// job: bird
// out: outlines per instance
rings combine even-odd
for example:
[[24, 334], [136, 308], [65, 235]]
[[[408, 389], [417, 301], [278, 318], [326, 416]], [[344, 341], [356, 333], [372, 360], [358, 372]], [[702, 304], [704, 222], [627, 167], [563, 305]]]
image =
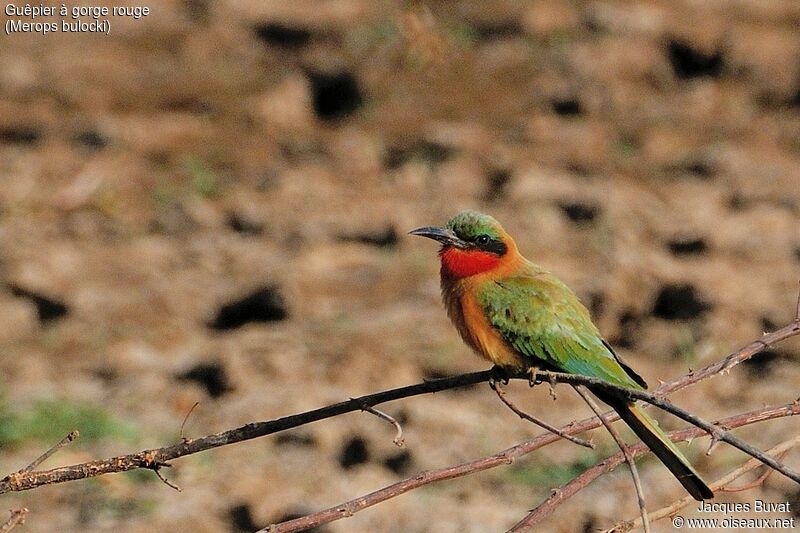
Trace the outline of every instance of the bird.
[[[640, 390], [647, 390], [647, 382], [616, 354], [591, 320], [589, 312], [572, 290], [552, 273], [522, 256], [514, 240], [492, 216], [474, 211], [464, 211], [451, 218], [444, 227], [423, 227], [412, 230], [409, 234], [429, 238], [439, 242], [441, 290], [447, 313], [465, 343], [505, 375], [527, 372], [537, 368], [599, 378], [613, 385]], [[693, 498], [700, 501], [713, 498], [714, 494], [687, 459], [649, 416], [633, 401], [595, 388], [592, 392], [616, 411], [620, 417], [672, 473]]]

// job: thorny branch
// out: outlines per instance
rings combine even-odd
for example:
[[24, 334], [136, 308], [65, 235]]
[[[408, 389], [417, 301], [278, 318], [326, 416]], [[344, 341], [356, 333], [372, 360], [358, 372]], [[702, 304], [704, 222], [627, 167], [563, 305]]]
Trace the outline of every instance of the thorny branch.
[[[260, 437], [350, 412], [359, 411], [383, 403], [422, 394], [427, 394], [488, 381], [492, 378], [492, 370], [487, 370], [439, 379], [371, 394], [313, 410], [268, 421], [251, 423], [229, 430], [195, 439], [182, 438], [180, 443], [107, 459], [60, 467], [42, 471], [22, 471], [13, 473], [0, 480], [0, 494], [12, 491], [28, 490], [47, 484], [59, 483], [142, 468], [157, 470], [174, 459], [214, 448]], [[720, 361], [661, 385], [652, 393], [616, 388], [603, 381], [581, 376], [542, 372], [537, 373], [537, 379], [587, 386], [649, 402], [700, 427], [687, 430], [696, 436], [708, 433], [743, 450], [795, 480], [800, 480], [800, 476], [775, 460], [752, 448], [716, 426], [702, 420], [659, 398], [711, 376], [725, 372], [775, 343], [800, 334], [800, 298], [794, 322], [751, 343]], [[558, 435], [548, 433], [492, 456], [442, 470], [423, 473], [361, 498], [336, 507], [334, 516], [325, 515], [330, 509], [304, 518], [310, 519], [308, 527], [347, 516], [356, 511], [425, 484], [444, 479], [466, 475], [501, 464], [513, 462], [515, 458], [559, 439]], [[580, 421], [574, 421], [561, 429], [566, 433], [573, 435], [600, 426], [597, 416]], [[790, 405], [790, 412], [774, 415], [761, 414], [759, 420], [796, 414], [797, 405]], [[297, 521], [291, 521], [280, 525], [272, 531], [298, 531], [281, 527]], [[617, 420], [614, 413], [605, 413], [609, 421]], [[725, 421], [724, 428], [738, 427]], [[530, 379], [526, 375], [514, 377]]]
[[[773, 470], [769, 469], [755, 480], [743, 487], [728, 488], [729, 484], [743, 475], [761, 465], [757, 459], [752, 458], [716, 481], [710, 484], [711, 488], [716, 492], [729, 492], [752, 488], [763, 483]], [[672, 515], [681, 509], [694, 502], [693, 498], [687, 496], [649, 514], [649, 519], [655, 521]], [[772, 447], [767, 453], [775, 455], [784, 456], [791, 448], [800, 444], [800, 435]], [[630, 521], [621, 521], [603, 533], [624, 533], [642, 525], [640, 518]]]
[[[425, 471], [363, 496], [306, 516], [270, 526], [261, 531], [272, 533], [289, 533], [303, 530], [350, 516], [357, 512], [425, 485], [468, 475], [503, 465], [513, 464], [516, 459], [550, 444], [559, 441], [560, 437], [551, 433], [545, 433], [492, 455], [445, 468]], [[559, 489], [534, 511], [533, 524], [550, 514], [557, 506], [604, 473], [607, 465], [611, 469], [625, 461], [621, 452], [592, 467], [573, 480], [570, 484]], [[800, 403], [795, 402], [785, 405], [768, 407], [736, 415], [719, 420], [714, 423], [733, 429], [758, 422], [789, 416], [800, 415]], [[570, 434], [577, 434], [599, 426], [600, 422], [596, 416], [566, 425], [563, 429]], [[673, 441], [691, 440], [707, 433], [703, 429], [692, 427], [667, 434]], [[634, 458], [645, 453], [649, 450], [642, 442], [629, 446]], [[516, 531], [522, 531], [528, 528], [521, 528]]]
[[610, 422], [606, 418], [602, 411], [586, 389], [582, 385], [573, 387], [589, 406], [594, 413], [598, 416], [605, 427], [619, 447], [624, 456], [626, 462], [628, 463], [638, 501], [643, 527], [644, 533], [650, 533], [650, 525], [641, 481], [635, 461], [629, 447], [622, 438]]
[[500, 399], [508, 408], [522, 419], [527, 420], [541, 427], [546, 430], [574, 443], [584, 447], [593, 448], [595, 447], [592, 442], [570, 435], [562, 430], [527, 413], [521, 410], [508, 399], [504, 390], [499, 382], [494, 382], [490, 381], [490, 385]]
[[24, 524], [26, 518], [29, 512], [30, 511], [26, 508], [11, 510], [9, 518], [5, 522], [0, 525], [0, 533], [5, 533], [12, 530], [18, 525]]

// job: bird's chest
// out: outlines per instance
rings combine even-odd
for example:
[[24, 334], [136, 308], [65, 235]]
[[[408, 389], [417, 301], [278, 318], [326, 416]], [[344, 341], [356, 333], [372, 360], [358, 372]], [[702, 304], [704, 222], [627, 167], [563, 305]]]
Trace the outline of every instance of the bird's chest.
[[455, 325], [465, 343], [484, 358], [499, 366], [520, 369], [524, 369], [529, 366], [524, 357], [514, 350], [490, 324], [483, 309], [472, 291], [452, 291], [444, 290], [443, 295], [449, 316]]

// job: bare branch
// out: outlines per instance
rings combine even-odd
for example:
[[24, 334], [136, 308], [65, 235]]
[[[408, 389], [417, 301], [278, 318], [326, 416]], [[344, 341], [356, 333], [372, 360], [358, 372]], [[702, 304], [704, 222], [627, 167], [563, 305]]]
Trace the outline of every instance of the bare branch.
[[[761, 465], [757, 459], [753, 458], [711, 484], [711, 488], [716, 492], [725, 492], [727, 485], [743, 475]], [[649, 518], [654, 521], [671, 516], [677, 511], [694, 502], [693, 498], [687, 496], [676, 501], [669, 505], [650, 513]], [[793, 447], [800, 444], [800, 435], [783, 442], [768, 450], [769, 454], [783, 456]], [[623, 521], [603, 533], [622, 533], [640, 525], [642, 521], [638, 519], [631, 521]], [[756, 480], [759, 484], [763, 483], [769, 473], [775, 471], [767, 468], [767, 475], [762, 475]], [[749, 488], [757, 486], [754, 481], [745, 487]]]
[[600, 419], [603, 424], [617, 444], [622, 452], [629, 467], [637, 496], [643, 527], [644, 533], [650, 533], [650, 526], [641, 480], [635, 462], [634, 458], [628, 446], [613, 426], [605, 417], [601, 409], [588, 392], [583, 386], [575, 386], [574, 389], [584, 400]]
[[30, 490], [42, 485], [78, 480], [110, 473], [122, 472], [142, 468], [152, 469], [174, 459], [214, 448], [260, 437], [346, 413], [363, 410], [365, 406], [372, 406], [399, 399], [422, 394], [433, 393], [453, 388], [485, 382], [492, 376], [490, 370], [438, 379], [368, 395], [313, 410], [268, 421], [251, 423], [237, 428], [195, 439], [183, 439], [179, 443], [155, 449], [42, 471], [21, 472], [13, 473], [0, 480], [0, 494], [12, 491]]
[[[195, 439], [184, 439], [176, 444], [126, 455], [46, 470], [13, 473], [0, 480], [0, 494], [11, 491], [28, 490], [42, 485], [70, 481], [141, 468], [156, 469], [179, 457], [267, 435], [306, 424], [391, 401], [422, 394], [426, 394], [487, 381], [494, 375], [491, 370], [469, 373], [375, 393], [313, 410], [268, 421], [251, 423], [237, 428]], [[764, 336], [718, 362], [662, 385], [652, 395], [639, 391], [616, 388], [602, 381], [587, 377], [554, 373], [539, 373], [542, 379], [573, 384], [581, 384], [649, 402], [694, 424], [749, 453], [794, 479], [799, 478], [796, 474], [780, 463], [736, 439], [728, 433], [657, 398], [719, 373], [724, 372], [778, 341], [800, 334], [800, 318], [791, 324]], [[516, 457], [561, 438], [552, 434], [545, 434], [491, 457], [445, 469], [444, 478], [430, 477], [424, 474], [417, 477], [426, 483], [463, 475], [513, 461]], [[573, 434], [600, 426], [600, 419], [594, 418], [573, 422], [565, 427], [563, 431]], [[351, 508], [345, 507], [339, 517], [352, 515]], [[607, 413], [608, 420], [617, 420], [616, 414]]]
[[[618, 453], [591, 467], [569, 482], [555, 490], [553, 494], [534, 509], [511, 530], [527, 531], [550, 514], [563, 502], [587, 486], [598, 477], [612, 470], [621, 464], [625, 459], [622, 453]], [[782, 406], [767, 408], [763, 410], [756, 410], [716, 421], [715, 424], [727, 427], [732, 429], [764, 420], [786, 416], [800, 415], [800, 404], [793, 402]], [[703, 429], [695, 427], [671, 432], [667, 435], [674, 441], [682, 441], [694, 439], [705, 434]], [[634, 457], [650, 452], [644, 443], [640, 442], [630, 447]], [[687, 503], [694, 500], [687, 495]], [[655, 520], [651, 512], [650, 519]]]
[[800, 316], [797, 316], [793, 322], [786, 326], [763, 336], [717, 362], [709, 365], [699, 370], [690, 372], [686, 375], [661, 385], [652, 392], [657, 395], [665, 395], [712, 376], [730, 371], [733, 367], [749, 359], [756, 354], [778, 342], [800, 334]]
[[798, 297], [796, 307], [795, 321], [796, 323], [800, 323], [800, 290], [798, 293]]
[[[178, 492], [182, 492], [182, 489], [165, 478], [160, 471], [160, 467], [155, 467], [152, 469], [155, 474], [164, 484]], [[163, 466], [169, 466], [168, 464]]]
[[72, 442], [79, 437], [79, 433], [77, 430], [73, 430], [66, 436], [27, 466], [22, 472], [30, 472], [54, 454], [61, 448]]
[[511, 410], [521, 418], [529, 421], [539, 426], [544, 429], [576, 444], [593, 449], [596, 446], [591, 442], [571, 435], [521, 410], [508, 399], [499, 382], [490, 382], [490, 386], [494, 390], [501, 401]]
[[200, 402], [196, 401], [186, 414], [180, 427], [179, 436], [180, 440], [184, 440], [184, 428], [186, 423], [191, 415], [195, 409], [199, 406]]
[[10, 531], [18, 525], [24, 524], [24, 522], [30, 511], [26, 508], [10, 510], [10, 516], [0, 527], [0, 533], [5, 533]]
[[[495, 454], [450, 467], [422, 472], [355, 499], [297, 519], [271, 525], [260, 531], [274, 533], [289, 533], [303, 530], [350, 516], [359, 511], [428, 484], [464, 476], [514, 462], [517, 458], [560, 440], [559, 436], [548, 432]], [[604, 473], [622, 463], [625, 457], [620, 453], [608, 458], [587, 470], [568, 484], [555, 491], [554, 495], [534, 510], [537, 515], [525, 517], [533, 525], [548, 515], [562, 502]], [[785, 405], [764, 408], [728, 417], [714, 422], [732, 429], [758, 422], [788, 416], [800, 415], [800, 403], [793, 402]], [[600, 423], [596, 416], [580, 421], [571, 423], [561, 428], [566, 432], [573, 435], [598, 427]], [[667, 434], [674, 441], [682, 441], [696, 438], [707, 434], [703, 429], [692, 427]], [[630, 447], [634, 458], [650, 450], [640, 442]]]
[[394, 444], [399, 447], [403, 447], [404, 445], [403, 431], [401, 425], [396, 419], [389, 415], [372, 407], [366, 406], [364, 409], [364, 411], [371, 413], [393, 425], [396, 429], [396, 434], [393, 440]]
[[[718, 492], [741, 492], [750, 490], [763, 484], [776, 470], [767, 467], [759, 477], [752, 481], [746, 484], [734, 487], [722, 486], [717, 489]], [[783, 461], [783, 460], [790, 450], [786, 450], [778, 455], [778, 460]], [[754, 458], [750, 460], [756, 465], [760, 462]]]
[[754, 457], [800, 484], [800, 474], [757, 449], [734, 436], [727, 431], [678, 407], [671, 403], [643, 390], [628, 389], [614, 385], [600, 379], [555, 372], [540, 372], [536, 374], [545, 377], [549, 374], [555, 375], [558, 381], [575, 385], [585, 385], [593, 390], [598, 390], [631, 400], [641, 400], [651, 404], [705, 430], [716, 439], [727, 443]]

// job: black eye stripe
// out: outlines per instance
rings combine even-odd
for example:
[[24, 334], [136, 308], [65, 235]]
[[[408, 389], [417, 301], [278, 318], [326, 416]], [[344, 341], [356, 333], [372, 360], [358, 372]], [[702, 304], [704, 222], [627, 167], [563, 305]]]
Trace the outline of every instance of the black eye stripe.
[[474, 237], [473, 241], [478, 249], [492, 253], [502, 257], [507, 251], [507, 247], [501, 240], [493, 238], [486, 234], [482, 234]]

